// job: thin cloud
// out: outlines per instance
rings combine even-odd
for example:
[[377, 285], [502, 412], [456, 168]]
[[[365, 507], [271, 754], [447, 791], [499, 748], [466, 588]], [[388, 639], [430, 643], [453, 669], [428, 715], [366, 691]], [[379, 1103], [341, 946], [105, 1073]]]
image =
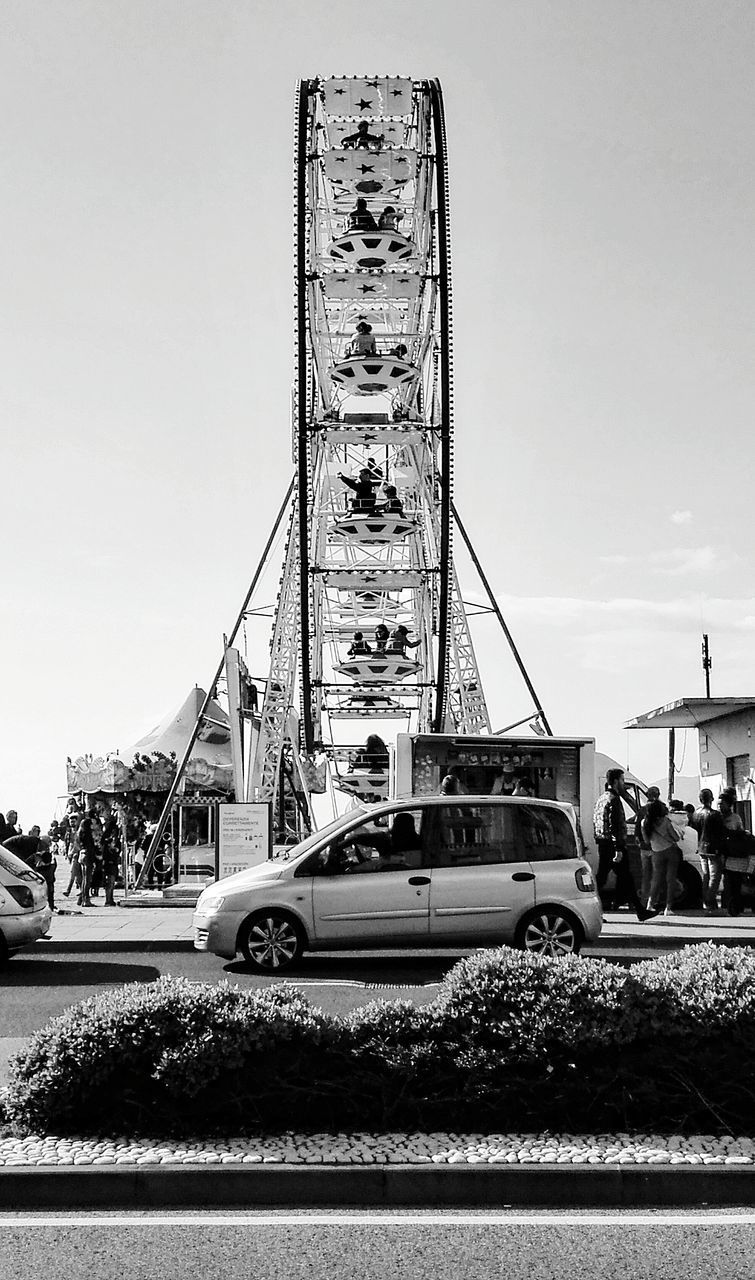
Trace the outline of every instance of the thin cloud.
[[673, 575], [681, 575], [689, 573], [703, 573], [723, 568], [723, 562], [718, 556], [714, 548], [710, 546], [693, 548], [677, 548], [651, 553], [648, 561], [655, 572]]
[[700, 547], [686, 547], [672, 548], [641, 555], [626, 555], [620, 554], [604, 555], [599, 558], [602, 564], [612, 566], [624, 566], [633, 565], [644, 567], [657, 574], [680, 576], [686, 574], [704, 574], [730, 567], [731, 562], [719, 555], [715, 548], [708, 545]]
[[[657, 600], [635, 597], [613, 597], [602, 601], [575, 597], [520, 597], [500, 595], [498, 601], [504, 616], [567, 630], [576, 625], [584, 634], [606, 630], [649, 629], [687, 633], [691, 630], [700, 631], [700, 595], [694, 594]], [[755, 629], [755, 597], [716, 597], [704, 599], [706, 626], [708, 630], [751, 632]]]
[[671, 522], [677, 525], [689, 524], [692, 520], [692, 512], [689, 510], [677, 510], [672, 513], [670, 517]]

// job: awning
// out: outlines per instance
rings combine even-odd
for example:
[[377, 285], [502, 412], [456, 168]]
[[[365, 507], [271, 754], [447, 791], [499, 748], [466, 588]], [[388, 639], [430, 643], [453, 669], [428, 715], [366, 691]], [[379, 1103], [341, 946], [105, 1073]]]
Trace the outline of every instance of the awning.
[[755, 698], [746, 697], [724, 698], [703, 698], [684, 698], [642, 714], [625, 723], [624, 729], [647, 729], [696, 728], [750, 709], [755, 710]]

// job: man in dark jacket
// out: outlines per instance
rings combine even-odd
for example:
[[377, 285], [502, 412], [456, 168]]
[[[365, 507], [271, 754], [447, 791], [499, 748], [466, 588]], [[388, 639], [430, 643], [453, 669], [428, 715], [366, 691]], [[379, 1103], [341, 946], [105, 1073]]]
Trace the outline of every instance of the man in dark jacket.
[[92, 878], [98, 853], [93, 823], [95, 814], [88, 810], [78, 826], [77, 837], [80, 849], [80, 861], [82, 876], [80, 891], [77, 904], [83, 906], [92, 906], [90, 894]]
[[703, 873], [703, 908], [706, 913], [715, 913], [718, 908], [718, 894], [722, 879], [724, 868], [723, 849], [725, 830], [721, 813], [713, 809], [713, 794], [710, 789], [704, 788], [699, 793], [700, 806], [696, 809], [690, 822], [698, 837], [698, 852]]
[[115, 906], [114, 889], [121, 861], [121, 833], [118, 818], [112, 810], [103, 829], [102, 841], [103, 873], [106, 906]]
[[10, 839], [22, 833], [17, 824], [17, 820], [18, 816], [16, 810], [10, 809], [7, 812], [7, 818], [0, 813], [0, 844], [4, 844], [6, 840]]
[[49, 838], [40, 836], [38, 827], [33, 827], [28, 835], [15, 835], [3, 842], [3, 847], [14, 854], [32, 868], [36, 869], [38, 856], [41, 850], [45, 847], [49, 848], [50, 844]]
[[351, 489], [355, 492], [356, 496], [352, 501], [352, 509], [355, 513], [374, 514], [376, 510], [375, 482], [368, 469], [364, 468], [360, 471], [358, 480], [354, 480], [341, 472], [338, 477]]
[[624, 771], [618, 768], [607, 770], [605, 790], [596, 803], [593, 818], [599, 861], [597, 880], [598, 891], [602, 898], [610, 871], [615, 872], [615, 886], [612, 906], [615, 911], [626, 901], [634, 911], [641, 923], [657, 914], [641, 904], [632, 877], [627, 854], [627, 824], [621, 797], [624, 790]]

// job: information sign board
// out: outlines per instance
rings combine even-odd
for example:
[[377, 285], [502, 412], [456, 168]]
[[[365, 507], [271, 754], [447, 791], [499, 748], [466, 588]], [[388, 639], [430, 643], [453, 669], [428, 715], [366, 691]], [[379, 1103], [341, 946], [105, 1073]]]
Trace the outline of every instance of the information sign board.
[[216, 879], [220, 879], [264, 862], [272, 853], [272, 808], [269, 802], [246, 802], [242, 803], [218, 803], [217, 808], [216, 839]]

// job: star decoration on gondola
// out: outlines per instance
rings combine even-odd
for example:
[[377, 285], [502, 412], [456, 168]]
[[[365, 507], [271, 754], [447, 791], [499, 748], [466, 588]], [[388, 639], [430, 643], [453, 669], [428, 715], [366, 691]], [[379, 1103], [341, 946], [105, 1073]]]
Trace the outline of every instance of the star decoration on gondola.
[[364, 294], [370, 293], [374, 293], [377, 287], [365, 284], [360, 286], [360, 291]]
[[371, 100], [360, 99], [357, 105], [358, 109], [362, 110], [366, 110], [372, 106]]
[[393, 89], [391, 92], [391, 96], [396, 97], [402, 97], [404, 91], [401, 89]]
[[345, 157], [340, 156], [336, 156], [335, 158], [335, 162], [338, 163], [345, 164], [346, 162]]
[[367, 87], [371, 87], [377, 89], [379, 84], [378, 80], [366, 80], [365, 83]]
[[340, 96], [344, 95], [346, 92], [345, 88], [335, 88], [334, 90], [334, 94]]
[[364, 174], [365, 173], [372, 172], [376, 171], [374, 166], [361, 165], [359, 167], [359, 171]]

